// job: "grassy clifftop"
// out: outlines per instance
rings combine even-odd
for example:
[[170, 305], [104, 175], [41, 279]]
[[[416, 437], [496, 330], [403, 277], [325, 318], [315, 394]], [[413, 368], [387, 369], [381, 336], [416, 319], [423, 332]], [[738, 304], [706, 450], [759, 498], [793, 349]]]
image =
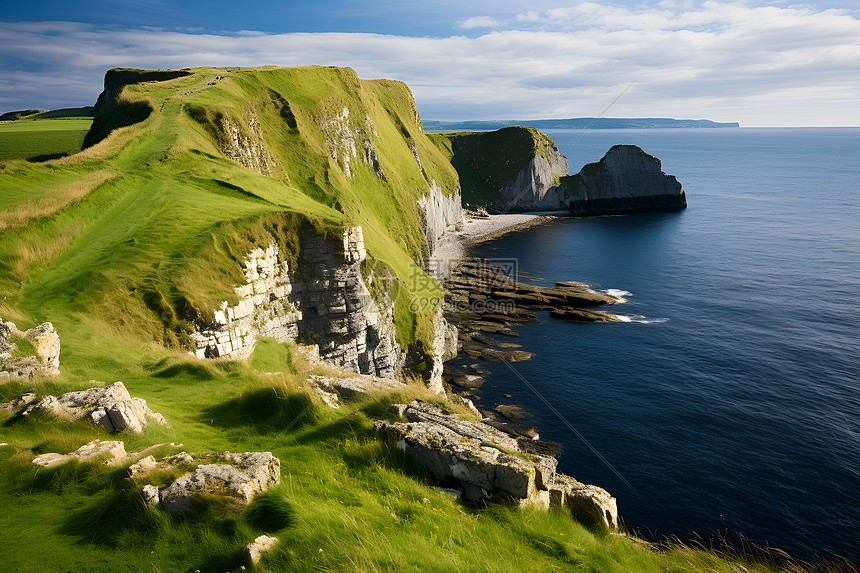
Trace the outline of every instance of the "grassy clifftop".
[[[418, 297], [438, 297], [426, 281], [413, 280], [426, 249], [415, 202], [435, 182], [449, 193], [458, 187], [457, 175], [443, 154], [424, 136], [411, 93], [403, 83], [384, 80], [362, 81], [351, 69], [312, 67], [239, 69], [209, 68], [178, 71], [120, 70], [109, 71], [83, 151], [70, 157], [38, 164], [7, 160], [0, 169], [0, 285], [0, 315], [30, 324], [53, 319], [61, 330], [74, 337], [74, 324], [67, 317], [82, 315], [128, 337], [181, 343], [184, 318], [195, 314], [209, 317], [221, 300], [232, 300], [232, 287], [244, 282], [238, 262], [251, 248], [279, 240], [284, 248], [299, 226], [308, 224], [331, 234], [348, 224], [361, 224], [371, 259], [391, 270], [395, 278], [396, 317], [401, 344], [428, 337], [430, 311], [414, 313], [409, 304]], [[422, 166], [417, 164], [409, 145], [416, 147]]]

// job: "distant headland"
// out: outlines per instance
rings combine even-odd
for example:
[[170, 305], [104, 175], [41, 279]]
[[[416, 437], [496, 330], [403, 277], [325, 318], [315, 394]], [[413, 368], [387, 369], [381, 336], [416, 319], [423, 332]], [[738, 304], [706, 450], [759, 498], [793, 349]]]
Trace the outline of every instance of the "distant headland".
[[644, 129], [667, 128], [739, 128], [739, 122], [717, 122], [703, 119], [699, 120], [663, 118], [604, 118], [584, 117], [582, 118], [525, 120], [496, 120], [450, 121], [422, 120], [425, 131], [489, 131], [511, 126], [533, 127], [539, 129]]

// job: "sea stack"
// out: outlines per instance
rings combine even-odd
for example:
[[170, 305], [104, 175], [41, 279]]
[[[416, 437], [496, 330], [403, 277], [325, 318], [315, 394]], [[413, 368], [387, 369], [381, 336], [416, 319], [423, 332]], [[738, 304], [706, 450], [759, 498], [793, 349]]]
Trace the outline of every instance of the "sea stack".
[[662, 170], [660, 160], [648, 154], [635, 145], [614, 145], [599, 162], [587, 164], [575, 175], [563, 178], [562, 182], [564, 194], [569, 198], [569, 207], [572, 215], [579, 216], [617, 214], [656, 210], [676, 210], [686, 208], [685, 194], [681, 185], [674, 176], [665, 174]]

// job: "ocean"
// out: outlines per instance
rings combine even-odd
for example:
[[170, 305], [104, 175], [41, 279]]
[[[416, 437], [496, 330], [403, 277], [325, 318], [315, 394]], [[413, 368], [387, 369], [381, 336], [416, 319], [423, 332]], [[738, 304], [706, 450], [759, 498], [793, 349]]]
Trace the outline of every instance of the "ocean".
[[685, 211], [563, 220], [509, 235], [473, 248], [473, 257], [516, 259], [521, 280], [549, 284], [557, 280], [584, 281], [595, 289], [619, 291], [628, 302], [607, 310], [626, 316], [627, 323], [581, 324], [558, 321], [541, 312], [537, 321], [518, 327], [522, 349], [536, 353], [532, 360], [508, 365], [488, 363], [492, 374], [482, 389], [480, 407], [512, 402], [531, 411], [542, 438], [563, 443], [559, 469], [583, 482], [597, 484], [614, 494], [626, 526], [647, 536], [677, 535], [682, 538], [742, 535], [752, 543], [780, 548], [799, 558], [840, 555], [860, 563], [860, 128], [700, 129], [548, 131], [576, 173], [583, 164], [598, 160], [615, 143], [635, 144], [662, 160], [663, 170], [681, 181], [689, 204]]

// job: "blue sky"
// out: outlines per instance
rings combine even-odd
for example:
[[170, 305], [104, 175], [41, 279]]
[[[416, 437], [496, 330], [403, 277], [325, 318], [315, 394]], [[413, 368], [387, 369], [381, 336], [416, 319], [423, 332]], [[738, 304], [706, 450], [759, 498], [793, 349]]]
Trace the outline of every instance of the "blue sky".
[[522, 119], [597, 115], [625, 89], [625, 93], [607, 112], [606, 116], [702, 118], [769, 126], [860, 125], [860, 4], [855, 0], [829, 0], [811, 3], [753, 0], [671, 0], [559, 2], [555, 1], [387, 1], [245, 2], [160, 0], [64, 2], [49, 0], [36, 3], [8, 2], [0, 16], [0, 111], [30, 107], [51, 108], [92, 104], [98, 94], [104, 71], [113, 67], [174, 68], [203, 65], [253, 66], [314, 64], [351, 66], [364, 78], [384, 77], [406, 81], [412, 88], [422, 116], [428, 119]]

